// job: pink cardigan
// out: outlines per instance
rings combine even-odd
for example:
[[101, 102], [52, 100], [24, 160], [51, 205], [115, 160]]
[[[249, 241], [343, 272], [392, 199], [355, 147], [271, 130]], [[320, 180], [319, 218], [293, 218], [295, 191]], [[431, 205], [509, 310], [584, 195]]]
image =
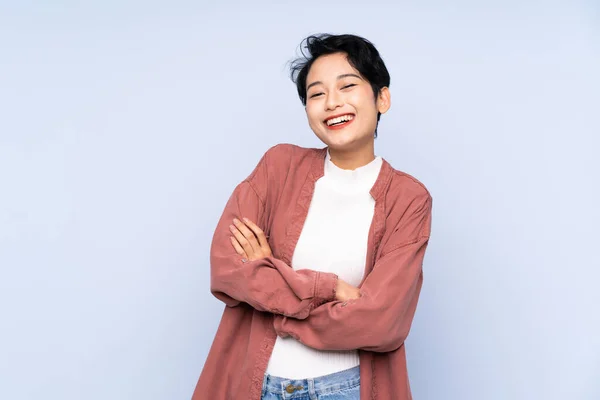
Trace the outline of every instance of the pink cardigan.
[[[210, 252], [211, 292], [226, 305], [213, 343], [193, 395], [192, 400], [260, 400], [264, 374], [277, 336], [291, 336], [313, 348], [325, 350], [359, 349], [361, 385], [361, 399], [408, 400], [412, 398], [408, 378], [404, 342], [409, 332], [422, 284], [422, 264], [430, 234], [432, 198], [424, 185], [409, 175], [394, 169], [384, 158], [379, 176], [370, 192], [375, 201], [374, 217], [369, 232], [365, 274], [360, 286], [362, 298], [342, 303], [335, 298], [337, 275], [318, 271], [320, 266], [296, 271], [290, 267], [292, 255], [306, 218], [316, 182], [324, 173], [324, 164], [327, 148], [311, 149], [288, 144], [280, 144], [268, 150], [248, 178], [237, 186], [227, 203], [215, 231]], [[268, 237], [273, 256], [244, 263], [229, 241], [230, 232], [228, 228], [234, 218], [246, 217], [258, 224]]]

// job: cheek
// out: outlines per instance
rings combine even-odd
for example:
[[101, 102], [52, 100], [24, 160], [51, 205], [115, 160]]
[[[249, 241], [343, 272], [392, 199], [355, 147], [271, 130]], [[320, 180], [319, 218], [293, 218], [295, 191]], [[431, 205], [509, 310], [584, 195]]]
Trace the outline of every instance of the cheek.
[[353, 93], [352, 98], [348, 100], [351, 101], [360, 112], [360, 114], [369, 118], [370, 119], [372, 117], [376, 119], [377, 109], [375, 101], [370, 88], [369, 87], [369, 92]]
[[305, 110], [306, 110], [307, 118], [311, 126], [319, 122], [321, 117], [320, 113], [317, 112], [314, 108], [315, 107], [307, 106]]

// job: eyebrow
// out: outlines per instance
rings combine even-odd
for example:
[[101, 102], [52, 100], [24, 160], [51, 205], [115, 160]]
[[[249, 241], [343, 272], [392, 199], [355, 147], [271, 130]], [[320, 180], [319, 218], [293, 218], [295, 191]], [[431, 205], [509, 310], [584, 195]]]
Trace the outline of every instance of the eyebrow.
[[[338, 80], [349, 77], [354, 77], [363, 80], [359, 75], [352, 73], [346, 73], [348, 74], [343, 74], [338, 76], [337, 79]], [[323, 83], [320, 81], [317, 81], [313, 82], [307, 86], [306, 91], [308, 91], [311, 87]]]

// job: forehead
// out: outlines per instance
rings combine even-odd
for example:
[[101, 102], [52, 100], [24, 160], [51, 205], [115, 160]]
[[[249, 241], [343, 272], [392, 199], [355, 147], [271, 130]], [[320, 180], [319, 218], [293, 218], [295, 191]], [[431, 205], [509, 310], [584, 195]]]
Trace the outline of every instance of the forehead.
[[314, 81], [336, 80], [337, 76], [344, 74], [354, 73], [360, 76], [362, 75], [348, 62], [346, 53], [337, 53], [321, 56], [314, 61], [307, 75], [307, 85]]

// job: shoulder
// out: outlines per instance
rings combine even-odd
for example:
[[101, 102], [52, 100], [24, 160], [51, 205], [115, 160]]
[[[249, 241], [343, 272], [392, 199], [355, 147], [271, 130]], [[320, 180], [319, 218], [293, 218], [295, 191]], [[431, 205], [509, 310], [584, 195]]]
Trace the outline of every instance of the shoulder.
[[288, 143], [279, 143], [269, 148], [263, 153], [257, 166], [246, 180], [260, 191], [261, 195], [265, 195], [268, 187], [275, 190], [279, 187], [282, 187], [288, 180], [289, 175], [294, 174], [298, 171], [308, 171], [312, 163], [322, 150], [317, 148], [308, 148]]
[[322, 153], [324, 149], [304, 147], [288, 143], [279, 143], [269, 148], [263, 155], [259, 164], [267, 170], [270, 178], [285, 177], [292, 171], [296, 171], [309, 170], [314, 160]]
[[284, 164], [290, 165], [291, 163], [299, 161], [303, 159], [311, 158], [318, 154], [321, 149], [304, 147], [288, 143], [279, 143], [269, 148], [264, 154], [265, 160], [270, 166], [273, 165], [278, 166]]
[[389, 185], [385, 195], [386, 223], [386, 232], [381, 240], [384, 245], [384, 253], [388, 253], [409, 243], [413, 243], [423, 237], [429, 237], [431, 228], [432, 197], [426, 186], [417, 178], [403, 171], [391, 168]]
[[401, 198], [409, 201], [416, 200], [423, 202], [431, 202], [432, 198], [431, 194], [425, 184], [414, 176], [406, 172], [396, 169], [390, 165], [391, 173], [390, 184], [388, 190], [388, 195], [393, 199], [399, 199]]
[[390, 245], [395, 246], [399, 243], [403, 243], [408, 242], [422, 236], [428, 236], [431, 228], [431, 218], [433, 203], [432, 197], [426, 185], [414, 176], [398, 169], [391, 168], [390, 176], [390, 182], [385, 197], [386, 225], [392, 227], [391, 232], [399, 232], [400, 236], [390, 240]]

